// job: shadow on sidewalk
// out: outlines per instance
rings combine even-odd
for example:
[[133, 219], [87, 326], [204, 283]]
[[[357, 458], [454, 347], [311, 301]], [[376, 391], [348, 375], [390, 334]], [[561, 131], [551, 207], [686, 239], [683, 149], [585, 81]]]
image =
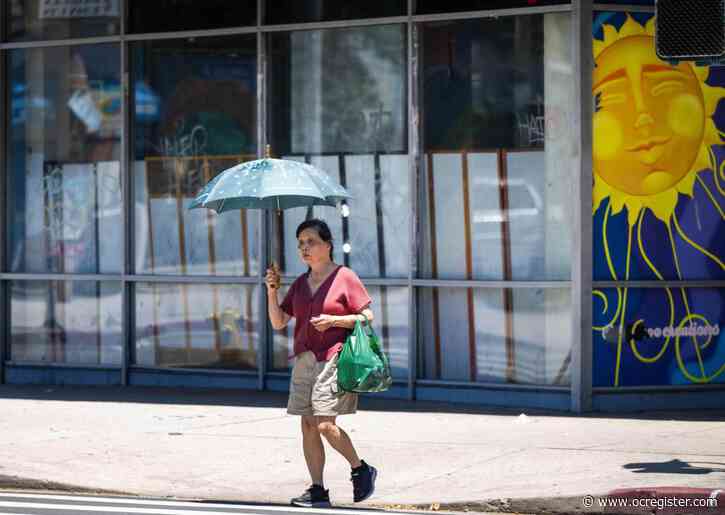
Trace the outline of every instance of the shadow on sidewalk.
[[[725, 468], [714, 468], [693, 466], [689, 463], [678, 459], [674, 459], [666, 462], [653, 462], [631, 463], [623, 465], [623, 468], [629, 469], [634, 473], [643, 473], [648, 474], [655, 473], [678, 474], [685, 474], [700, 475], [709, 474], [715, 472], [721, 472], [725, 473]], [[705, 464], [720, 465], [725, 466], [723, 463], [707, 463]]]
[[[288, 393], [234, 389], [175, 387], [47, 385], [0, 385], [0, 399], [26, 399], [55, 401], [147, 403], [151, 404], [227, 406], [274, 408], [286, 408]], [[360, 397], [360, 409], [387, 412], [440, 413], [484, 415], [517, 416], [523, 413], [528, 416], [584, 418], [697, 421], [725, 421], [725, 410], [659, 411], [645, 411], [619, 414], [613, 413], [588, 413], [581, 415], [562, 411], [541, 409], [487, 406], [435, 401], [412, 401], [379, 397], [374, 394], [367, 394]]]

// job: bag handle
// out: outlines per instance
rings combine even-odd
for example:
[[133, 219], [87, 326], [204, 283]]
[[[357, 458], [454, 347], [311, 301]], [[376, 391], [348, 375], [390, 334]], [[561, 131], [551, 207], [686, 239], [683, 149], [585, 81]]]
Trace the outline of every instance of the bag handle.
[[369, 336], [371, 336], [375, 334], [374, 330], [371, 324], [369, 318], [363, 313], [361, 312], [357, 314], [359, 314], [363, 316], [365, 320], [362, 322], [358, 320], [357, 323], [360, 323], [361, 327], [362, 330]]

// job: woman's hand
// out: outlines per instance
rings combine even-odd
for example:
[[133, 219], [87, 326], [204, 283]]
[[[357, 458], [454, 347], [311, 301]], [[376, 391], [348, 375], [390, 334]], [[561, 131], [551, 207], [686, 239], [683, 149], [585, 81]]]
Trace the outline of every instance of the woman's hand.
[[275, 291], [279, 289], [281, 285], [281, 275], [278, 267], [274, 263], [271, 267], [266, 270], [265, 282], [268, 289], [269, 290]]
[[330, 315], [322, 314], [318, 316], [310, 318], [310, 322], [317, 331], [323, 332], [332, 327], [334, 323], [335, 317]]

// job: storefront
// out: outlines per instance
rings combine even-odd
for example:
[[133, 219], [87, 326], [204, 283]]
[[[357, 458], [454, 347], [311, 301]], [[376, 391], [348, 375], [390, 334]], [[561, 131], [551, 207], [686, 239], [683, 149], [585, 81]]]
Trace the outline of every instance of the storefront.
[[[725, 90], [725, 67], [661, 62], [654, 53], [653, 0], [597, 4], [580, 0], [472, 0], [449, 4], [424, 0], [378, 2], [171, 0], [1, 0], [0, 82], [3, 86], [0, 138], [4, 219], [1, 230], [2, 379], [5, 383], [193, 386], [286, 391], [289, 382], [291, 331], [275, 333], [267, 323], [263, 271], [273, 257], [283, 266], [286, 287], [304, 270], [296, 252], [295, 227], [308, 216], [323, 217], [333, 229], [336, 261], [354, 268], [372, 293], [377, 329], [391, 358], [395, 383], [387, 397], [583, 411], [719, 406], [725, 397], [725, 264], [725, 111], [717, 108]], [[354, 197], [346, 208], [289, 209], [281, 218], [260, 211], [208, 212], [186, 209], [200, 188], [223, 169], [263, 155], [266, 144], [276, 157], [313, 162], [345, 185]]]

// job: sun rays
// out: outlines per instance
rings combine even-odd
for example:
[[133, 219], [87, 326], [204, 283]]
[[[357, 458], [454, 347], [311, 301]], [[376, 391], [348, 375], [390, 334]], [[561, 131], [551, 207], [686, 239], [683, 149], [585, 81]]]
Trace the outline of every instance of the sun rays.
[[[696, 185], [705, 193], [701, 195], [725, 221], [725, 162], [719, 166], [712, 146], [721, 144], [724, 133], [718, 130], [713, 118], [719, 101], [723, 98], [725, 89], [708, 85], [709, 68], [685, 62], [673, 64], [661, 61], [654, 52], [654, 17], [644, 27], [629, 16], [618, 31], [613, 25], [603, 25], [604, 40], [594, 39], [595, 70], [593, 74], [594, 94], [596, 101], [594, 120], [594, 159], [593, 214], [608, 200], [602, 220], [602, 245], [611, 280], [630, 280], [632, 251], [635, 246], [650, 273], [659, 280], [666, 279], [650, 257], [642, 237], [643, 224], [665, 224], [669, 241], [657, 242], [669, 248], [677, 279], [684, 280], [677, 245], [689, 246], [725, 272], [724, 260], [684, 230], [676, 210], [683, 197], [694, 198]], [[637, 360], [645, 364], [657, 362], [675, 340], [675, 355], [681, 372], [690, 382], [700, 383], [709, 382], [725, 371], [725, 364], [709, 373], [701, 355], [713, 338], [700, 343], [697, 336], [689, 336], [696, 361], [688, 366], [682, 356], [681, 334], [667, 336], [655, 352], [642, 353], [635, 338], [624, 341], [628, 294], [628, 288], [616, 288], [617, 304], [607, 324], [593, 328], [599, 332], [619, 327], [613, 385], [619, 387], [621, 362], [626, 342]], [[624, 275], [617, 274], [607, 232], [609, 219], [625, 211], [628, 228]], [[700, 323], [710, 327], [710, 322], [701, 315], [692, 313], [686, 289], [678, 288], [686, 314], [677, 321], [674, 296], [671, 288], [663, 288], [669, 308], [669, 327]], [[611, 310], [606, 295], [595, 289], [594, 296], [603, 302], [603, 315]], [[702, 177], [700, 173], [712, 173], [712, 189]], [[633, 327], [647, 323], [643, 320], [636, 320]]]

